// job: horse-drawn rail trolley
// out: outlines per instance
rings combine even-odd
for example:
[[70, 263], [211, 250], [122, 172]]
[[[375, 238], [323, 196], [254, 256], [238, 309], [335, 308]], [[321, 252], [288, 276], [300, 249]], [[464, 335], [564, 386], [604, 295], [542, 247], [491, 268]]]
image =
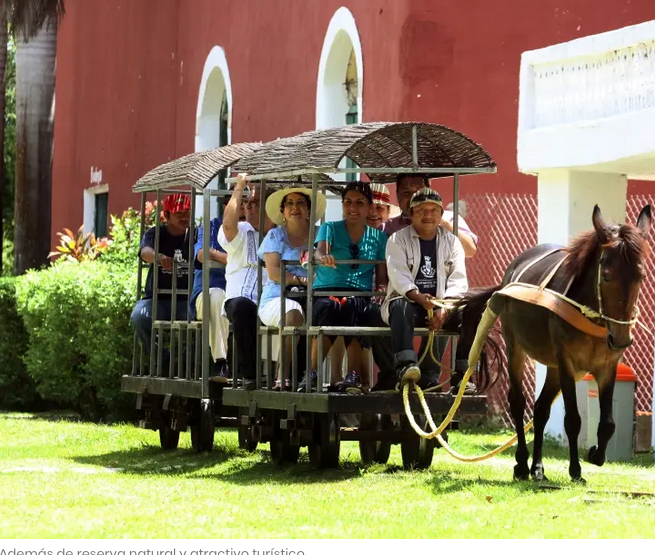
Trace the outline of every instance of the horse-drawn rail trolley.
[[[401, 394], [390, 392], [356, 394], [338, 393], [327, 390], [326, 364], [318, 364], [318, 377], [315, 392], [307, 378], [304, 391], [297, 391], [299, 356], [305, 356], [305, 367], [311, 369], [311, 342], [316, 339], [319, 361], [323, 361], [323, 335], [370, 337], [390, 335], [389, 328], [311, 326], [312, 302], [321, 296], [353, 295], [353, 292], [313, 290], [311, 278], [305, 290], [295, 291], [285, 283], [285, 268], [300, 262], [282, 260], [281, 265], [281, 314], [280, 327], [258, 326], [255, 388], [244, 388], [242, 377], [236, 372], [239, 353], [232, 348], [230, 386], [209, 382], [209, 264], [203, 264], [203, 321], [192, 321], [188, 315], [172, 315], [170, 320], [158, 319], [154, 308], [150, 355], [145, 354], [135, 340], [133, 374], [123, 377], [122, 389], [138, 395], [137, 406], [144, 410], [143, 425], [159, 430], [162, 448], [175, 448], [180, 431], [191, 428], [194, 449], [211, 450], [215, 425], [237, 427], [241, 447], [252, 450], [260, 443], [269, 442], [272, 459], [278, 463], [296, 463], [300, 448], [307, 445], [311, 462], [320, 468], [338, 465], [340, 441], [358, 441], [363, 462], [387, 463], [391, 444], [400, 444], [404, 466], [422, 468], [430, 466], [436, 441], [419, 438], [406, 421]], [[344, 163], [351, 161], [349, 172], [365, 174], [371, 182], [392, 183], [398, 174], [425, 174], [429, 179], [452, 177], [454, 205], [454, 230], [457, 234], [460, 176], [496, 172], [495, 163], [484, 149], [460, 133], [438, 124], [411, 123], [368, 123], [315, 131], [263, 144], [230, 145], [207, 153], [192, 154], [154, 169], [137, 183], [133, 191], [142, 193], [142, 214], [148, 194], [161, 199], [162, 191], [191, 192], [191, 231], [195, 223], [195, 198], [203, 196], [203, 222], [210, 222], [212, 198], [231, 195], [227, 190], [215, 190], [207, 186], [220, 171], [248, 173], [250, 182], [259, 187], [262, 200], [269, 189], [292, 186], [312, 189], [309, 228], [309, 255], [305, 263], [309, 277], [314, 271], [313, 249], [319, 192], [337, 194], [346, 186]], [[298, 356], [296, 347], [291, 349], [291, 391], [274, 391], [273, 341], [290, 337], [294, 346], [305, 337], [306, 352]], [[305, 304], [306, 323], [300, 327], [285, 325], [285, 301], [300, 298]], [[425, 393], [425, 398], [432, 414], [445, 415], [455, 400], [450, 393]], [[463, 414], [486, 414], [486, 396], [465, 396], [460, 409]], [[426, 425], [416, 394], [410, 394], [410, 408], [422, 425]], [[203, 235], [204, 260], [209, 260], [209, 233]], [[338, 261], [345, 264], [367, 264], [384, 262], [354, 259]], [[279, 347], [280, 367], [287, 365], [286, 349]], [[355, 425], [344, 426], [343, 415], [354, 415]], [[259, 260], [259, 299], [261, 295], [263, 267]], [[260, 202], [259, 222], [265, 221], [264, 202]], [[190, 291], [166, 291], [172, 295], [191, 295]], [[357, 293], [371, 298], [381, 294], [373, 291]], [[416, 329], [416, 335], [429, 335], [429, 329]], [[259, 225], [259, 245], [263, 238], [263, 225]], [[139, 266], [139, 292], [141, 285], [142, 262]], [[189, 261], [193, 260], [193, 247], [189, 247]], [[153, 284], [156, 305], [157, 283]], [[452, 354], [456, 337], [451, 337]]]

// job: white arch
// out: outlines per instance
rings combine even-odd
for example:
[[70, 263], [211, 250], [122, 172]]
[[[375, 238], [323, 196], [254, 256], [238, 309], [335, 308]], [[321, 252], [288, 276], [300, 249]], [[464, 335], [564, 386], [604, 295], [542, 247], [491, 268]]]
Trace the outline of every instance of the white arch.
[[362, 121], [363, 107], [363, 82], [364, 70], [362, 48], [355, 20], [351, 12], [345, 7], [340, 7], [333, 16], [329, 24], [325, 37], [319, 64], [317, 84], [316, 111], [316, 129], [322, 129], [345, 124], [345, 115], [348, 108], [345, 97], [343, 85], [347, 66], [350, 57], [351, 49], [354, 50], [357, 68], [358, 78], [357, 106], [358, 110], [358, 123]]
[[231, 143], [232, 130], [231, 128], [232, 120], [231, 116], [233, 107], [232, 90], [229, 70], [224, 50], [219, 46], [214, 46], [207, 57], [204, 67], [198, 97], [196, 116], [195, 151], [201, 151], [221, 146], [219, 133], [221, 108], [225, 96], [227, 97], [228, 115], [227, 144]]
[[[349, 107], [344, 84], [349, 61], [353, 50], [357, 69], [357, 123], [362, 123], [363, 107], [363, 82], [364, 70], [362, 48], [355, 20], [351, 12], [346, 7], [340, 7], [334, 14], [330, 22], [325, 36], [319, 64], [317, 83], [316, 112], [316, 130], [345, 125], [346, 117]], [[331, 220], [342, 219], [341, 204], [338, 200], [330, 199], [327, 204], [326, 219]], [[332, 176], [337, 179], [345, 179], [344, 173]]]
[[[232, 91], [229, 70], [224, 50], [219, 46], [214, 46], [206, 59], [201, 80], [197, 104], [194, 148], [196, 152], [208, 150], [223, 146], [220, 133], [221, 125], [221, 112], [223, 101], [227, 99], [228, 116], [227, 121], [227, 144], [231, 143], [232, 132], [231, 128], [232, 116]], [[218, 213], [218, 203], [211, 202], [211, 218], [216, 217]], [[196, 202], [196, 213], [202, 214], [202, 196]], [[217, 188], [218, 180], [214, 179], [210, 184], [211, 188]]]

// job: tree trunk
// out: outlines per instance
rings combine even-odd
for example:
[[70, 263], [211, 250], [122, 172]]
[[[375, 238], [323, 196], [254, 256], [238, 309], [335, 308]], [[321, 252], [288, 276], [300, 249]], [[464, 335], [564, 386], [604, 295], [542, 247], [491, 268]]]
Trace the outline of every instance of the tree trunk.
[[57, 43], [57, 23], [55, 17], [49, 17], [35, 37], [27, 43], [19, 39], [16, 54], [16, 178], [15, 201], [15, 274], [21, 274], [31, 268], [37, 268], [46, 263], [50, 248], [51, 226], [51, 187], [54, 117], [55, 64]]
[[7, 56], [7, 50], [8, 28], [5, 14], [0, 9], [0, 109], [0, 276], [3, 276], [3, 250], [4, 228], [4, 204], [3, 200], [4, 196], [4, 151], [5, 129], [5, 75]]

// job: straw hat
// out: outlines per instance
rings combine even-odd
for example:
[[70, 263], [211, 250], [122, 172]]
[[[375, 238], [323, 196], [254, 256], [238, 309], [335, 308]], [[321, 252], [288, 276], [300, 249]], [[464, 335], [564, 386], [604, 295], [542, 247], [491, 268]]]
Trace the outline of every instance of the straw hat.
[[399, 207], [390, 203], [390, 192], [387, 186], [383, 184], [377, 183], [372, 183], [370, 184], [373, 196], [373, 204], [381, 204], [389, 206], [390, 211], [389, 216], [391, 218], [397, 217], [402, 213]]
[[[284, 198], [290, 194], [295, 193], [303, 194], [307, 196], [311, 199], [312, 193], [312, 189], [308, 188], [294, 187], [282, 188], [273, 193], [267, 198], [265, 208], [268, 216], [272, 222], [279, 226], [285, 225], [285, 220], [280, 208]], [[318, 220], [322, 218], [326, 210], [326, 197], [319, 191], [317, 191], [316, 206], [316, 219]]]

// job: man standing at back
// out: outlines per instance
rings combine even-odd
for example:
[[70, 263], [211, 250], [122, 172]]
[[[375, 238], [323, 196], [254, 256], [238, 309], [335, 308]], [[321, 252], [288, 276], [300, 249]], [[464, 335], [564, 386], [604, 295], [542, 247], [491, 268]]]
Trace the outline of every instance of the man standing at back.
[[[417, 174], [398, 174], [396, 181], [396, 190], [399, 206], [402, 211], [400, 215], [390, 218], [382, 225], [382, 229], [386, 234], [390, 236], [394, 233], [410, 225], [412, 221], [409, 209], [409, 204], [413, 194], [421, 189], [430, 187], [429, 181], [425, 175]], [[466, 257], [470, 258], [476, 255], [478, 238], [470, 229], [464, 219], [460, 216], [458, 220], [458, 236]], [[453, 215], [452, 211], [445, 211], [440, 225], [448, 231], [453, 232]]]

